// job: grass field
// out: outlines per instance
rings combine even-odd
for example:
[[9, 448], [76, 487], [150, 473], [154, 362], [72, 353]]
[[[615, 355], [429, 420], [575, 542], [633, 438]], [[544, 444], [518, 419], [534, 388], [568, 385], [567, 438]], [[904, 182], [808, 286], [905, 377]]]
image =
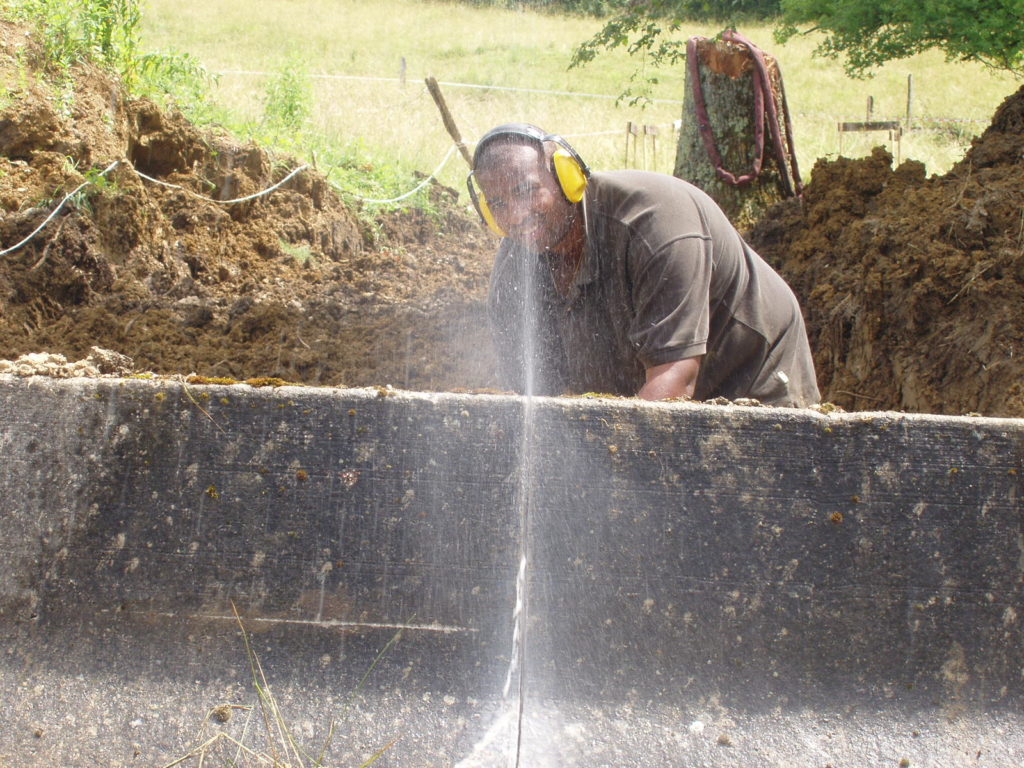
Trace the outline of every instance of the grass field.
[[[616, 101], [639, 62], [622, 53], [608, 54], [582, 69], [567, 70], [573, 49], [600, 27], [600, 21], [414, 0], [262, 0], [257, 3], [240, 0], [149, 0], [145, 8], [143, 46], [148, 49], [190, 52], [220, 77], [213, 90], [218, 120], [239, 134], [277, 142], [280, 147], [308, 158], [315, 151], [322, 170], [348, 168], [343, 180], [370, 196], [397, 194], [412, 186], [412, 171], [431, 173], [452, 145], [423, 81], [426, 75], [437, 77], [465, 141], [472, 142], [492, 125], [511, 120], [531, 121], [567, 136], [596, 169], [629, 165], [671, 171], [675, 150], [671, 124], [680, 117], [684, 83], [683, 68], [648, 72], [659, 79], [651, 94], [655, 101], [643, 108]], [[962, 156], [972, 136], [983, 130], [996, 106], [1019, 85], [1012, 77], [969, 64], [947, 63], [935, 51], [893, 64], [865, 82], [846, 78], [839, 62], [813, 58], [814, 38], [795, 39], [785, 46], [775, 45], [768, 25], [740, 29], [780, 61], [794, 118], [798, 156], [805, 177], [816, 159], [839, 154], [838, 120], [865, 120], [867, 97], [874, 97], [874, 120], [898, 119], [906, 116], [908, 74], [914, 81], [913, 117], [927, 128], [904, 135], [899, 148], [902, 157], [923, 160], [931, 174], [943, 172]], [[267, 86], [288, 71], [302, 75], [299, 87], [308, 88], [311, 108], [307, 123], [297, 129], [268, 131], [265, 118]], [[855, 157], [888, 140], [885, 133], [844, 135], [841, 154]], [[659, 139], [636, 146], [627, 158], [625, 126], [629, 122], [659, 126]], [[441, 181], [461, 190], [466, 168], [454, 155], [440, 173]], [[681, 36], [717, 34], [719, 25], [692, 25]], [[538, 91], [574, 91], [573, 96]]]

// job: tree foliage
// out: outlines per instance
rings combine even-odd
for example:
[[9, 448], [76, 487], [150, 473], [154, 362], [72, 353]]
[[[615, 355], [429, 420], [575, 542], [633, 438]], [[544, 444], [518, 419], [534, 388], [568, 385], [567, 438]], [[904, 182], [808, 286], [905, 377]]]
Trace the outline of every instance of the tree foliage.
[[[730, 24], [753, 19], [761, 20], [776, 16], [779, 11], [779, 0], [608, 0], [614, 11], [607, 19], [603, 28], [590, 39], [578, 46], [574, 53], [571, 66], [580, 66], [595, 59], [601, 51], [624, 47], [632, 55], [642, 55], [651, 66], [671, 66], [685, 58], [686, 41], [673, 36], [687, 21], [717, 21]], [[639, 71], [633, 75], [633, 85], [625, 91], [626, 96], [642, 97], [651, 83], [656, 82], [654, 78], [642, 78]]]
[[861, 76], [889, 61], [901, 59], [931, 48], [941, 49], [949, 60], [976, 60], [996, 68], [1024, 74], [1024, 0], [853, 0], [782, 0], [783, 24], [775, 35], [781, 43], [808, 27], [805, 31], [822, 30], [826, 36], [817, 49], [817, 53], [834, 58], [843, 58], [846, 70], [850, 75]]
[[674, 38], [684, 21], [699, 19], [732, 22], [742, 19], [775, 17], [780, 22], [775, 35], [781, 43], [798, 34], [817, 32], [825, 34], [816, 51], [821, 55], [842, 59], [848, 75], [863, 76], [880, 65], [933, 48], [941, 49], [950, 60], [974, 60], [1020, 75], [1024, 74], [1024, 0], [820, 0], [609, 0], [615, 10], [598, 33], [575, 49], [573, 67], [591, 61], [603, 50], [625, 47], [631, 54], [643, 54], [652, 65], [671, 65], [685, 56], [685, 41]]

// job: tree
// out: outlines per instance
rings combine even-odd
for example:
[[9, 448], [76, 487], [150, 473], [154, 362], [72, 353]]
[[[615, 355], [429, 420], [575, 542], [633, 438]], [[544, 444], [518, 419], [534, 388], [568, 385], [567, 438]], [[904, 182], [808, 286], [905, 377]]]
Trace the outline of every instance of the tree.
[[931, 48], [941, 49], [949, 60], [975, 60], [996, 68], [1024, 75], [1024, 0], [885, 0], [782, 0], [782, 25], [775, 35], [780, 43], [801, 32], [801, 26], [811, 25], [806, 31], [823, 31], [826, 36], [815, 52], [833, 58], [845, 57], [845, 69], [849, 75], [863, 76], [872, 69], [889, 61], [901, 59]]
[[[700, 4], [720, 11], [777, 7], [766, 0], [704, 0], [629, 0], [598, 34], [578, 48], [572, 65], [577, 66], [596, 57], [599, 50], [625, 46], [631, 54], [643, 53], [648, 61], [658, 65], [680, 65], [684, 59], [688, 62], [681, 128], [674, 170], [675, 176], [687, 179], [708, 193], [738, 225], [743, 226], [757, 219], [769, 204], [800, 191], [791, 131], [785, 121], [785, 102], [781, 75], [776, 62], [747, 40], [741, 43], [733, 39], [689, 41], [674, 39], [669, 33], [680, 30], [688, 10]], [[642, 99], [653, 78], [641, 81], [639, 90], [628, 89], [626, 94]], [[771, 134], [772, 141], [765, 142], [766, 134]]]
[[631, 54], [643, 53], [653, 65], [671, 65], [685, 57], [685, 41], [672, 38], [686, 20], [695, 18], [695, 7], [707, 8], [705, 17], [729, 22], [744, 14], [756, 13], [764, 18], [781, 8], [776, 36], [781, 43], [800, 33], [822, 32], [825, 36], [816, 51], [823, 56], [845, 59], [845, 68], [852, 76], [865, 76], [875, 67], [933, 48], [943, 51], [950, 60], [974, 60], [1024, 76], [1024, 0], [821, 0], [620, 0], [610, 3], [616, 9], [598, 33], [580, 45], [574, 53], [573, 66], [593, 60], [601, 51], [625, 46]]

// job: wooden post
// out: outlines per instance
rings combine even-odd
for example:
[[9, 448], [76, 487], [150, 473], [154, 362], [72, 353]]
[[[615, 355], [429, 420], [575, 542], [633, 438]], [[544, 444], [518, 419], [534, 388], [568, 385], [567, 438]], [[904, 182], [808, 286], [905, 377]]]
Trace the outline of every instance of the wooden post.
[[406, 59], [403, 55], [400, 62], [400, 83], [403, 89], [406, 85], [407, 64]]
[[460, 133], [447, 106], [436, 79], [432, 76], [428, 76], [425, 80], [427, 86], [441, 114], [445, 127], [471, 169], [473, 168], [473, 160], [461, 137]]
[[624, 167], [630, 167], [630, 142], [632, 137], [632, 164], [634, 168], [636, 164], [636, 153], [637, 137], [640, 131], [639, 126], [631, 121], [627, 121], [624, 163]]
[[869, 95], [867, 98], [866, 107], [866, 120], [871, 121], [873, 116], [874, 104], [873, 96]]
[[912, 117], [913, 85], [913, 75], [908, 73], [907, 80], [907, 91], [906, 114], [907, 129], [911, 129]]
[[[656, 125], [644, 125], [644, 134], [651, 136], [652, 155], [651, 164], [652, 169], [657, 171], [657, 137], [659, 132]], [[645, 161], [645, 169], [648, 167]]]
[[850, 132], [887, 131], [889, 141], [893, 142], [897, 166], [899, 165], [901, 154], [901, 142], [903, 127], [899, 120], [894, 121], [843, 122], [838, 123], [837, 127], [839, 134], [839, 152], [842, 153], [843, 133]]

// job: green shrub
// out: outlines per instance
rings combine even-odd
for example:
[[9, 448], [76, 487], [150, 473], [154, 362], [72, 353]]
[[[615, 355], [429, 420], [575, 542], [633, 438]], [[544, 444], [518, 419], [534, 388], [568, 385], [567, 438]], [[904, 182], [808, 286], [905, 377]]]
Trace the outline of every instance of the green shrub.
[[312, 92], [305, 64], [298, 58], [293, 56], [269, 81], [265, 90], [263, 103], [264, 111], [264, 121], [272, 127], [293, 130], [302, 128], [307, 122], [311, 114]]
[[[135, 94], [153, 96], [165, 103], [170, 102], [195, 108], [205, 104], [211, 77], [197, 59], [188, 54], [140, 53], [139, 32], [142, 18], [140, 0], [23, 0], [19, 3], [3, 2], [0, 8], [4, 15], [31, 25], [42, 45], [43, 57], [42, 68], [50, 73], [64, 92], [70, 88], [69, 70], [77, 64], [92, 61], [120, 76], [129, 90]], [[73, 98], [73, 93], [67, 92], [67, 99]]]
[[35, 28], [42, 43], [47, 65], [59, 70], [65, 70], [78, 63], [91, 59], [130, 77], [134, 71], [134, 64], [138, 56], [138, 31], [141, 15], [138, 0], [24, 0], [20, 4], [8, 6], [8, 11], [17, 19], [31, 23]]

